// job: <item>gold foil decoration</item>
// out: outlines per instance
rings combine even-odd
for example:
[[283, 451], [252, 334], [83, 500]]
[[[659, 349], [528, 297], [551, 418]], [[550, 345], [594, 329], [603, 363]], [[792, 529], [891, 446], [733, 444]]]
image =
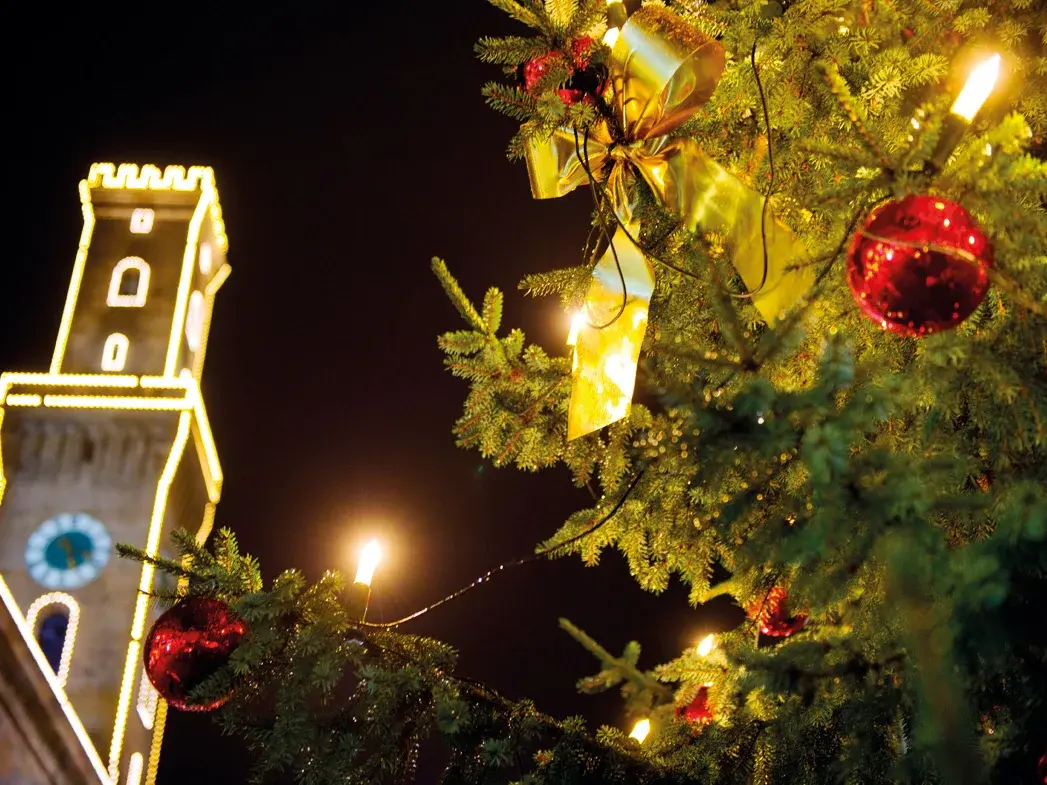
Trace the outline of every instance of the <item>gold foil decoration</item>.
[[[810, 288], [815, 278], [802, 243], [786, 226], [769, 214], [762, 232], [764, 198], [706, 155], [694, 138], [669, 136], [710, 99], [723, 71], [726, 57], [722, 46], [659, 6], [644, 6], [630, 17], [613, 47], [610, 62], [610, 99], [622, 134], [617, 144], [606, 122], [591, 130], [583, 141], [574, 128], [561, 127], [547, 139], [530, 143], [526, 158], [533, 197], [542, 199], [559, 197], [588, 182], [587, 167], [598, 180], [609, 163], [605, 188], [620, 222], [612, 242], [626, 283], [626, 306], [622, 312], [622, 284], [611, 247], [596, 263], [585, 306], [586, 320], [572, 329], [574, 368], [568, 423], [568, 440], [593, 432], [628, 415], [654, 282], [654, 268], [628, 236], [638, 237], [633, 182], [638, 174], [656, 196], [689, 230], [723, 234], [735, 268], [749, 289], [758, 312], [771, 324]], [[764, 234], [769, 269], [764, 280]]]

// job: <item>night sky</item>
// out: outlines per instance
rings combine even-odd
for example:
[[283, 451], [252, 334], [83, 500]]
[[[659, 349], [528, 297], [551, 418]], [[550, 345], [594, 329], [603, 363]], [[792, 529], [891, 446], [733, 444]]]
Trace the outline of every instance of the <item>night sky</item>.
[[[483, 1], [353, 4], [327, 14], [169, 6], [164, 22], [143, 15], [141, 6], [57, 15], [51, 6], [28, 11], [27, 38], [5, 54], [9, 202], [0, 338], [0, 369], [46, 370], [81, 228], [77, 184], [94, 161], [213, 165], [229, 234], [232, 275], [217, 298], [203, 387], [226, 478], [216, 525], [234, 528], [244, 549], [260, 557], [267, 580], [293, 565], [315, 579], [326, 568], [355, 569], [354, 552], [367, 537], [382, 537], [389, 553], [375, 580], [371, 619], [391, 619], [427, 605], [503, 561], [526, 554], [590, 497], [573, 487], [564, 468], [533, 475], [493, 467], [474, 453], [455, 448], [451, 429], [468, 389], [443, 368], [436, 335], [464, 326], [428, 268], [431, 255], [443, 256], [474, 300], [493, 284], [507, 291], [505, 322], [556, 353], [566, 337], [567, 320], [554, 300], [526, 299], [515, 287], [525, 273], [577, 264], [588, 228], [589, 192], [543, 203], [531, 200], [523, 164], [508, 162], [503, 154], [514, 124], [485, 107], [479, 88], [499, 71], [474, 59], [472, 45], [480, 35], [524, 32]], [[607, 552], [599, 568], [586, 570], [576, 558], [524, 566], [403, 628], [459, 647], [461, 673], [489, 682], [510, 697], [533, 696], [544, 711], [624, 726], [618, 696], [579, 697], [573, 683], [598, 669], [595, 661], [556, 626], [565, 615], [616, 653], [633, 637], [645, 647], [641, 667], [673, 657], [717, 624], [710, 610], [692, 610], [678, 581], [660, 598], [640, 591], [619, 555]], [[205, 717], [174, 715], [169, 721], [159, 781], [239, 782], [246, 757], [238, 741], [220, 737]]]

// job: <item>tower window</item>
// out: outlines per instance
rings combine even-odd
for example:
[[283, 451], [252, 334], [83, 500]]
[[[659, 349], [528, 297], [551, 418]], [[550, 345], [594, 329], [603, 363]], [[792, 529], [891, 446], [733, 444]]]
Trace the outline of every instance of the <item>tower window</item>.
[[37, 633], [37, 639], [48, 663], [56, 674], [60, 668], [61, 660], [69, 625], [68, 611], [56, 610], [45, 617], [40, 624]]
[[149, 208], [135, 208], [132, 213], [130, 223], [130, 232], [137, 234], [146, 234], [150, 233], [152, 228], [155, 214], [153, 209]]
[[211, 271], [213, 262], [211, 246], [205, 242], [200, 244], [198, 256], [198, 264], [200, 273], [204, 275], [209, 275]]
[[120, 279], [118, 295], [122, 297], [136, 295], [141, 281], [141, 274], [139, 270], [132, 268], [126, 270]]
[[28, 608], [26, 617], [29, 627], [34, 630], [35, 637], [47, 662], [55, 673], [60, 686], [64, 687], [67, 679], [77, 630], [80, 610], [79, 603], [70, 595], [63, 592], [54, 592], [38, 597]]
[[123, 370], [125, 366], [129, 347], [129, 339], [121, 333], [113, 333], [107, 338], [103, 349], [101, 363], [101, 371], [118, 372]]
[[142, 307], [146, 302], [150, 277], [150, 269], [148, 264], [142, 259], [138, 257], [126, 257], [118, 262], [113, 269], [106, 303], [111, 307]]
[[190, 296], [188, 306], [185, 327], [185, 334], [188, 347], [194, 353], [198, 351], [200, 347], [205, 316], [205, 303], [203, 295], [198, 291], [194, 290]]

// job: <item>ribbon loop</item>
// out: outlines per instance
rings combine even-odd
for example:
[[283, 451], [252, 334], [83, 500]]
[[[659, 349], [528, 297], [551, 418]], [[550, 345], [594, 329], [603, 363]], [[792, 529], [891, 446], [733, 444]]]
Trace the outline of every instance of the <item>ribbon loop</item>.
[[644, 139], [670, 133], [695, 114], [711, 97], [725, 67], [725, 54], [722, 45], [685, 23], [665, 8], [649, 5], [641, 8], [629, 18], [612, 50], [610, 69], [616, 115], [621, 118], [625, 139]]
[[525, 150], [532, 195], [540, 199], [561, 197], [590, 180], [606, 181], [605, 190], [619, 221], [610, 247], [596, 263], [586, 300], [587, 322], [573, 332], [574, 376], [568, 419], [569, 441], [623, 418], [628, 413], [655, 280], [653, 266], [632, 239], [639, 236], [634, 199], [636, 176], [643, 180], [657, 199], [690, 230], [723, 234], [735, 268], [751, 292], [754, 305], [769, 324], [813, 285], [814, 271], [805, 264], [806, 250], [789, 229], [765, 211], [765, 199], [706, 155], [694, 138], [670, 136], [710, 99], [726, 65], [724, 47], [661, 6], [648, 5], [635, 12], [624, 25], [610, 55], [608, 101], [614, 110], [617, 131], [606, 120], [590, 130], [582, 142], [575, 128], [558, 128], [547, 140], [533, 140]]

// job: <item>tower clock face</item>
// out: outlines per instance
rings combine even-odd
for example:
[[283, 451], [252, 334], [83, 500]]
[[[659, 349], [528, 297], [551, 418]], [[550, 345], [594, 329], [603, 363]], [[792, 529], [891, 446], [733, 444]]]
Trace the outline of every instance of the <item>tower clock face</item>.
[[29, 537], [25, 557], [30, 575], [42, 586], [52, 589], [75, 589], [93, 581], [109, 561], [113, 545], [112, 540], [104, 525], [96, 519], [83, 513], [62, 513], [42, 523]]

